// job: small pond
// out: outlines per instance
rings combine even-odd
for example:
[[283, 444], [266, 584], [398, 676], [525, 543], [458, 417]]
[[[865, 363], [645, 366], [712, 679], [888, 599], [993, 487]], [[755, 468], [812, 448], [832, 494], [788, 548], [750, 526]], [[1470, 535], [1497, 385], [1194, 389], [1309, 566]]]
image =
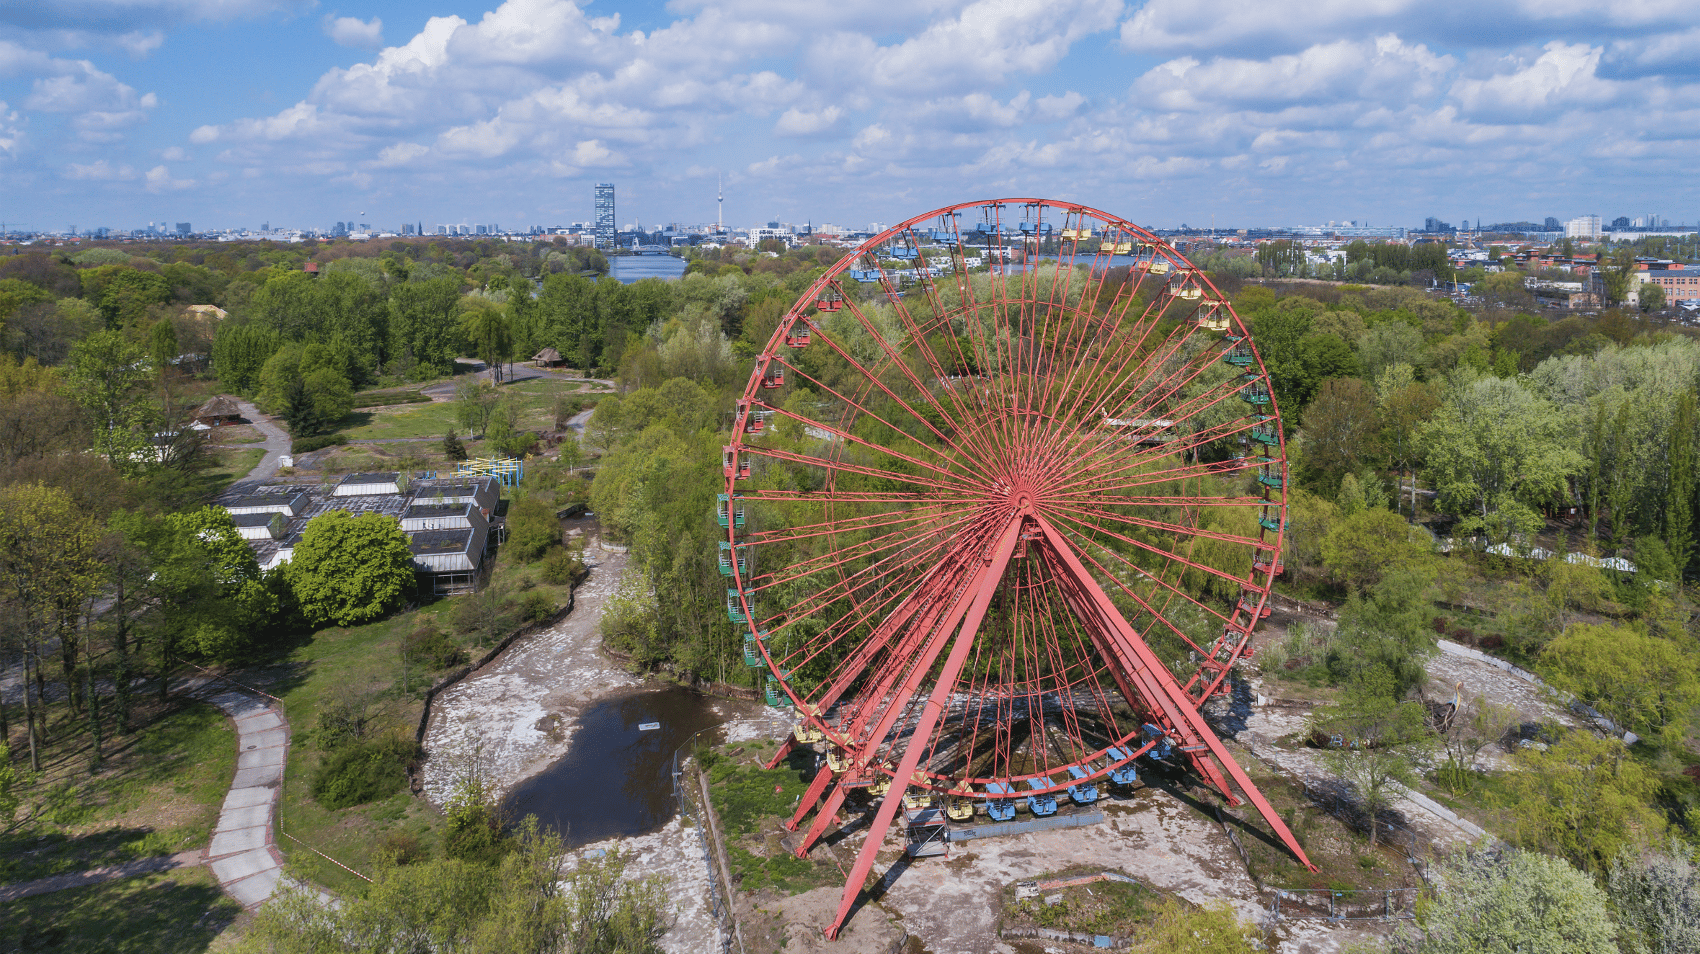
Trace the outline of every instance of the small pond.
[[[596, 702], [584, 710], [566, 756], [512, 790], [503, 807], [514, 821], [535, 813], [542, 825], [560, 831], [569, 846], [577, 846], [616, 836], [634, 835], [652, 831], [667, 823], [677, 811], [671, 774], [674, 754], [694, 734], [721, 721], [708, 697], [678, 687], [641, 692]], [[659, 728], [643, 729], [643, 725], [659, 723]], [[704, 732], [705, 742], [718, 732]]]

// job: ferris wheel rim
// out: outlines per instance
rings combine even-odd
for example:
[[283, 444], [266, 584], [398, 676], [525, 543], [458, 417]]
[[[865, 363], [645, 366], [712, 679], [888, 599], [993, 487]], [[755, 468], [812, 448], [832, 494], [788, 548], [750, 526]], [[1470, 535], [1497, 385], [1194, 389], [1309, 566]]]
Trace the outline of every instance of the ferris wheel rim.
[[[813, 333], [820, 333], [820, 326], [811, 318], [811, 311], [831, 291], [843, 297], [842, 277], [869, 252], [888, 246], [895, 239], [914, 235], [916, 226], [935, 218], [973, 209], [1018, 207], [1036, 207], [1063, 210], [1068, 214], [1087, 216], [1149, 242], [1154, 256], [1160, 255], [1174, 267], [1184, 270], [1188, 280], [1202, 285], [1227, 313], [1242, 339], [1248, 337], [1244, 324], [1214, 284], [1181, 253], [1155, 234], [1122, 218], [1083, 204], [1017, 197], [957, 203], [911, 217], [864, 241], [816, 279], [785, 314], [761, 354], [746, 386], [741, 404], [757, 401], [765, 387], [765, 379], [775, 362], [795, 374], [803, 373], [786, 359], [782, 349], [800, 322]], [[824, 715], [808, 698], [795, 695], [780, 661], [771, 654], [756, 614], [749, 610], [746, 622], [749, 633], [755, 636], [767, 669], [776, 677], [804, 720], [826, 733], [828, 739], [840, 733], [825, 731], [830, 727]], [[1279, 442], [1276, 459], [1284, 476], [1286, 462], [1285, 439], [1274, 397], [1272, 393], [1268, 397], [1269, 415]], [[1248, 537], [1234, 542], [1270, 547], [1278, 554], [1285, 527], [1286, 501], [1284, 493], [1277, 505], [1280, 528], [1274, 541], [1253, 541]], [[1273, 568], [1257, 587], [1256, 574], [1249, 580], [1234, 579], [1235, 584], [1259, 589], [1267, 597], [1274, 575]], [[1246, 497], [1215, 506], [1268, 506], [1268, 498]], [[743, 429], [735, 429], [731, 447], [741, 451], [751, 446]], [[1118, 748], [1140, 735], [1139, 727], [1135, 728], [1104, 748]], [[1253, 348], [1258, 372], [1265, 383], [1268, 379], [1267, 370]], [[736, 496], [736, 476], [727, 476], [727, 496]], [[889, 293], [892, 284], [881, 267], [880, 286]], [[1226, 617], [1230, 624], [1240, 613], [1236, 605]], [[950, 316], [934, 316], [934, 322], [949, 323]], [[1090, 762], [1104, 754], [1100, 751], [1078, 763]], [[1072, 781], [1047, 790], [1060, 792]], [[997, 778], [1022, 780], [1026, 777], [1005, 775]], [[839, 470], [831, 469], [829, 479], [836, 480]], [[1048, 769], [1048, 774], [1057, 774], [1063, 766]], [[1019, 792], [1007, 797], [1025, 797], [1029, 792]], [[1155, 618], [1164, 619], [1163, 612], [1151, 612]], [[1088, 548], [1081, 547], [1082, 554], [1091, 558]], [[1036, 260], [1032, 267], [1038, 269], [1043, 263]], [[1058, 263], [1063, 263], [1059, 248]], [[934, 486], [941, 494], [945, 488]], [[1035, 778], [1047, 773], [1033, 773]], [[1076, 264], [1072, 255], [1069, 264]]]

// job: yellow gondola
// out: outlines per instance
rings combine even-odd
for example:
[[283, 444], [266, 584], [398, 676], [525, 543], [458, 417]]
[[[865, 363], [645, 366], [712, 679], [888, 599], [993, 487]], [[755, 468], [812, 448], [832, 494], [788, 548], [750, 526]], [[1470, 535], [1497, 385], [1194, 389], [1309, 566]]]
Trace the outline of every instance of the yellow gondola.
[[972, 800], [955, 796], [947, 802], [946, 814], [949, 820], [959, 822], [971, 820], [974, 814], [974, 804]]
[[794, 736], [797, 742], [804, 745], [812, 745], [824, 741], [825, 734], [808, 722], [800, 722], [794, 729]]
[[826, 762], [828, 767], [832, 772], [840, 774], [846, 771], [850, 765], [850, 759], [835, 748], [828, 751], [826, 755]]

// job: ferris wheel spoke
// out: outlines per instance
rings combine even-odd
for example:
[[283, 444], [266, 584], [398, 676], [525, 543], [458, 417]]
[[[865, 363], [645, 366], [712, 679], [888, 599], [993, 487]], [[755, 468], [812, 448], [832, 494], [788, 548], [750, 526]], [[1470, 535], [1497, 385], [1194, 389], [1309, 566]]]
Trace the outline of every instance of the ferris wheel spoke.
[[[887, 363], [901, 374], [917, 392], [933, 405], [944, 418], [960, 430], [963, 422], [952, 416], [949, 411], [937, 398], [931, 389], [921, 382], [904, 358], [885, 337], [856, 303], [847, 299], [846, 306], [863, 330], [879, 347]], [[885, 392], [915, 419], [923, 423], [944, 441], [946, 437], [924, 416], [908, 403], [892, 393], [879, 376], [865, 367], [846, 350], [833, 342], [833, 348], [838, 354], [866, 377], [867, 381]], [[907, 324], [914, 324], [900, 298], [893, 296], [888, 299], [905, 319]], [[884, 272], [880, 265], [882, 277]]]
[[[934, 520], [941, 516], [959, 514], [973, 507], [980, 505], [979, 501], [963, 499], [957, 506], [940, 509], [938, 499], [926, 501], [931, 507], [925, 511], [913, 510], [887, 511], [791, 527], [779, 530], [753, 532], [744, 541], [750, 545], [792, 543], [802, 540], [898, 525]], [[820, 496], [794, 498], [822, 502]], [[828, 498], [834, 503], [843, 503], [843, 497]]]
[[917, 457], [884, 446], [822, 422], [812, 420], [779, 408], [774, 408], [775, 415], [797, 422], [805, 427], [815, 428], [835, 437], [847, 444], [854, 444], [931, 472], [945, 479], [965, 482], [970, 489], [978, 489], [980, 485], [979, 476], [967, 471], [966, 464], [959, 464], [962, 470], [953, 471]]
[[1083, 521], [1103, 521], [1134, 526], [1178, 535], [1219, 541], [1243, 546], [1249, 549], [1259, 545], [1259, 540], [1232, 534], [1209, 531], [1174, 523], [1130, 516], [1079, 505], [1047, 504], [1047, 512], [1063, 512]]
[[779, 571], [755, 577], [750, 588], [754, 591], [789, 585], [830, 570], [837, 570], [858, 562], [864, 565], [845, 580], [879, 569], [880, 574], [892, 574], [953, 543], [946, 532], [967, 521], [957, 520], [929, 532], [940, 541], [913, 558], [897, 564], [888, 563], [902, 554], [916, 552], [917, 535], [911, 531], [896, 530], [798, 561]]
[[[972, 459], [974, 456], [936, 426], [907, 401], [890, 388], [880, 376], [868, 368], [828, 334], [823, 333], [820, 338], [837, 355], [862, 376], [865, 386], [877, 389], [912, 418], [925, 426], [944, 446], [948, 446], [962, 458]], [[844, 304], [871, 338], [877, 341], [888, 362], [901, 368], [905, 376], [922, 396], [931, 404], [960, 432], [962, 423], [949, 415], [930, 390], [916, 380], [901, 357], [892, 351], [889, 344], [877, 332], [855, 303], [846, 297]], [[861, 404], [815, 378], [805, 375], [806, 379], [853, 407], [861, 408]], [[902, 429], [883, 421], [887, 426], [904, 433]]]
[[[1237, 586], [1246, 582], [1244, 578], [1231, 574], [1208, 565], [1195, 562], [1175, 553], [1125, 535], [1111, 529], [1090, 523], [1069, 511], [1054, 508], [1047, 510], [1048, 514], [1055, 517], [1059, 523], [1065, 523], [1080, 529], [1076, 532], [1090, 531], [1102, 534], [1144, 552], [1172, 562], [1177, 563], [1233, 583]], [[1203, 535], [1195, 532], [1188, 535], [1197, 537]], [[1178, 589], [1174, 590], [1179, 595], [1185, 595]], [[1251, 545], [1256, 545], [1255, 541], [1245, 541]], [[1150, 570], [1141, 570], [1150, 576]]]
[[825, 470], [840, 474], [852, 474], [902, 484], [925, 487], [936, 491], [947, 492], [955, 490], [958, 485], [924, 477], [826, 458], [815, 457], [774, 448], [755, 445], [744, 445], [744, 451], [749, 454]]

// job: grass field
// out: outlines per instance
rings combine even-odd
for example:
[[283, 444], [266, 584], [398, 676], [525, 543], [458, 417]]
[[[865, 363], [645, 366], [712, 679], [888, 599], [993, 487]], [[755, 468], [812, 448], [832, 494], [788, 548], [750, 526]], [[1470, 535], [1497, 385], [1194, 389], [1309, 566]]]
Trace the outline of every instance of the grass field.
[[[19, 789], [21, 823], [0, 836], [0, 882], [19, 882], [126, 860], [176, 853], [206, 845], [234, 772], [237, 754], [234, 731], [223, 713], [205, 704], [174, 699], [162, 705], [142, 699], [136, 717], [142, 726], [129, 735], [106, 740], [102, 772], [89, 774], [89, 741], [85, 722], [56, 706], [41, 777]], [[18, 767], [27, 768], [27, 746], [18, 732], [11, 742]]]
[[[373, 440], [403, 438], [439, 437], [449, 430], [465, 431], [457, 422], [455, 403], [449, 401], [396, 407], [354, 411], [349, 414], [339, 432], [352, 440]], [[504, 386], [500, 391], [519, 400], [521, 411], [518, 427], [522, 430], [547, 429], [553, 427], [553, 405], [555, 396], [577, 390], [576, 383], [537, 379]]]
[[9, 952], [48, 951], [77, 954], [193, 954], [207, 950], [217, 936], [242, 913], [239, 905], [224, 894], [203, 866], [62, 891], [0, 905], [0, 950]]
[[230, 450], [214, 449], [210, 456], [213, 462], [212, 466], [198, 474], [196, 478], [204, 487], [205, 494], [209, 499], [244, 477], [264, 458], [264, 448], [244, 448]]

